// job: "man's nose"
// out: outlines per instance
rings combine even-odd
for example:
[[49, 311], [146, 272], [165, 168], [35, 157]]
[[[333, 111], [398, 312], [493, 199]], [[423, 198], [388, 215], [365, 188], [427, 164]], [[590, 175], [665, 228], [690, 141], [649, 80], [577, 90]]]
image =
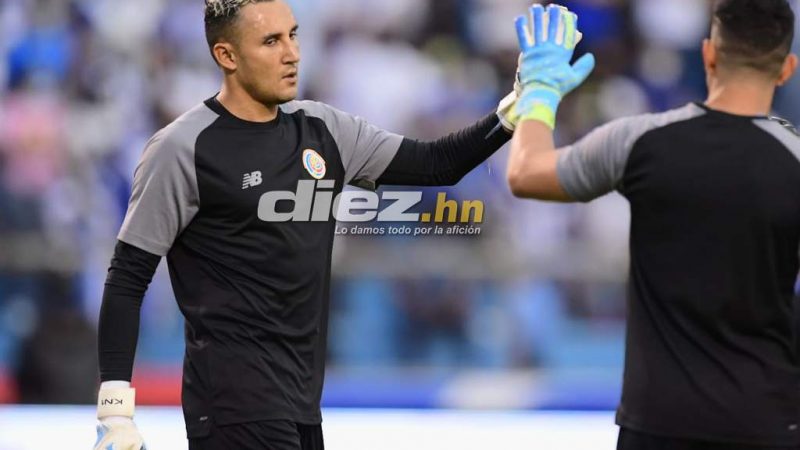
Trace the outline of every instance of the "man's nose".
[[298, 42], [291, 42], [286, 46], [286, 50], [284, 54], [284, 63], [289, 64], [295, 64], [299, 62], [300, 58], [300, 50]]

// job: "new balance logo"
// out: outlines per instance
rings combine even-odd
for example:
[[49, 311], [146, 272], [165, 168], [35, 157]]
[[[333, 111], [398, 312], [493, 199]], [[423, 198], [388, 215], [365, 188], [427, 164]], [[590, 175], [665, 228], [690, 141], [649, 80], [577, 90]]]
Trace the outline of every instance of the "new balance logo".
[[259, 171], [255, 171], [253, 172], [244, 174], [243, 179], [242, 190], [246, 189], [260, 185], [262, 182], [262, 173]]

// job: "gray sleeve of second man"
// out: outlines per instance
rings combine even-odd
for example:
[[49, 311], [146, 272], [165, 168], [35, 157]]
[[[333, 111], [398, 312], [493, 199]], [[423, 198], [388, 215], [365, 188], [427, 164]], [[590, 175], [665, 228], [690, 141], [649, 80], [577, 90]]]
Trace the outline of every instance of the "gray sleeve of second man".
[[308, 116], [317, 117], [325, 122], [339, 149], [345, 170], [345, 182], [367, 188], [374, 189], [376, 181], [383, 173], [395, 156], [403, 140], [403, 136], [383, 130], [369, 123], [362, 118], [341, 111], [326, 104], [312, 101], [294, 101], [284, 106], [285, 112], [292, 112], [298, 109], [303, 109]]
[[704, 110], [696, 105], [690, 104], [685, 107], [657, 114], [648, 114], [624, 118], [613, 121], [594, 130], [577, 142], [560, 150], [557, 165], [558, 179], [563, 189], [572, 199], [583, 202], [587, 202], [616, 190], [623, 178], [628, 159], [637, 141], [647, 132], [677, 122], [690, 119], [703, 114]]
[[204, 106], [199, 106], [155, 134], [147, 144], [134, 173], [132, 191], [126, 215], [118, 236], [119, 240], [156, 255], [166, 256], [175, 239], [194, 217], [199, 208], [199, 197], [194, 159], [195, 143], [200, 132], [213, 122], [218, 116]]

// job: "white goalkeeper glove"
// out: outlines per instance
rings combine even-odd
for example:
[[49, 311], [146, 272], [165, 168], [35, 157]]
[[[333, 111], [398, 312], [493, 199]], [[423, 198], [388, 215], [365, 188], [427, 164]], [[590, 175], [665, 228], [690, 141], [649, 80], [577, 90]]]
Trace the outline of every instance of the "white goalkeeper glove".
[[520, 81], [519, 70], [519, 63], [521, 60], [522, 55], [520, 55], [514, 83], [514, 90], [501, 100], [498, 106], [497, 113], [500, 122], [505, 130], [512, 133], [515, 129], [520, 117], [516, 109], [516, 103], [522, 92], [522, 87]]
[[143, 440], [133, 421], [135, 402], [135, 389], [131, 388], [128, 382], [111, 381], [102, 383], [98, 396], [97, 416], [99, 420], [97, 427], [97, 440], [93, 450], [146, 450]]

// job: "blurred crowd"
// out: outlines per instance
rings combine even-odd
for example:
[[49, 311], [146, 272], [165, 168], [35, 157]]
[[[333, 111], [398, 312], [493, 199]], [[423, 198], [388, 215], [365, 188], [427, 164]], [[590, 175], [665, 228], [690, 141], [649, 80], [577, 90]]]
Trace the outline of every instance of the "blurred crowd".
[[[17, 400], [41, 402], [91, 401], [96, 377], [95, 329], [106, 270], [127, 204], [133, 170], [148, 137], [182, 113], [217, 92], [221, 78], [205, 44], [202, 0], [0, 0], [0, 382], [10, 380]], [[605, 367], [619, 371], [622, 355], [628, 216], [627, 202], [616, 194], [587, 205], [559, 205], [515, 200], [509, 195], [504, 176], [507, 150], [503, 150], [453, 188], [425, 190], [426, 201], [445, 190], [451, 198], [484, 200], [487, 209], [480, 237], [338, 237], [335, 248], [329, 357], [332, 367], [392, 370], [422, 366], [440, 373], [468, 368], [496, 369], [570, 367]], [[513, 18], [531, 4], [526, 0], [290, 0], [300, 25], [302, 97], [322, 101], [411, 138], [432, 139], [456, 130], [487, 114], [512, 87], [517, 55]], [[705, 83], [699, 46], [709, 27], [709, 3], [695, 0], [564, 0], [579, 16], [584, 38], [577, 52], [594, 51], [599, 65], [591, 78], [562, 104], [556, 138], [565, 145], [600, 124], [620, 116], [665, 109], [704, 99]], [[166, 366], [178, 369], [183, 352], [182, 323], [163, 266], [145, 297], [136, 372]], [[775, 112], [791, 121], [800, 120], [800, 84], [793, 82], [780, 92]]]

